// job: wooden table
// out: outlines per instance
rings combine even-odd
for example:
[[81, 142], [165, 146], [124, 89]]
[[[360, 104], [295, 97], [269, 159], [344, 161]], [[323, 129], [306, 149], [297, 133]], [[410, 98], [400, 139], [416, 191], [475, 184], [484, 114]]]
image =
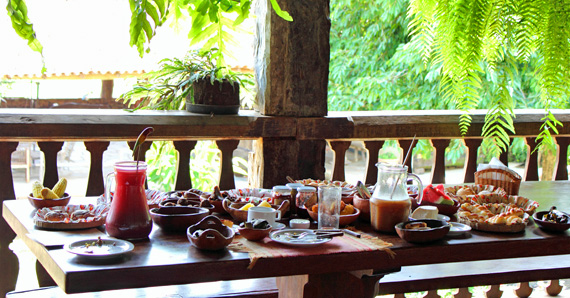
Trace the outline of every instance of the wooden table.
[[[3, 216], [12, 228], [23, 240], [60, 287], [67, 293], [73, 293], [131, 288], [265, 277], [278, 277], [278, 285], [282, 294], [301, 296], [301, 286], [308, 281], [304, 288], [306, 297], [342, 296], [363, 297], [370, 295], [371, 288], [384, 273], [397, 270], [402, 266], [467, 261], [566, 254], [570, 254], [570, 237], [568, 232], [555, 234], [542, 231], [531, 221], [523, 234], [497, 234], [472, 231], [469, 237], [458, 239], [449, 238], [427, 245], [416, 245], [405, 242], [394, 235], [375, 234], [364, 223], [356, 226], [393, 244], [392, 250], [397, 256], [391, 257], [386, 251], [380, 251], [311, 256], [260, 259], [252, 270], [247, 269], [249, 259], [247, 254], [224, 250], [220, 252], [204, 252], [192, 247], [184, 235], [165, 234], [156, 226], [147, 241], [135, 242], [135, 249], [120, 262], [108, 263], [88, 263], [63, 250], [63, 244], [74, 239], [89, 238], [105, 234], [96, 229], [73, 232], [52, 232], [36, 230], [31, 220], [34, 211], [26, 200], [4, 201]], [[521, 194], [542, 204], [539, 210], [546, 210], [554, 204], [561, 210], [570, 211], [570, 182], [566, 181], [550, 182], [526, 182], [521, 187]]]

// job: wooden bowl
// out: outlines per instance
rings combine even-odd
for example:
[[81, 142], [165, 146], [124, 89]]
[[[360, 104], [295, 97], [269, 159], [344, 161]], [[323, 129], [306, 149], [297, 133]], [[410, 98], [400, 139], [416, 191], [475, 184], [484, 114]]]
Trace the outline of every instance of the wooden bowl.
[[245, 238], [250, 241], [258, 241], [268, 236], [272, 229], [270, 225], [268, 228], [264, 229], [244, 228], [240, 227], [238, 228], [239, 234], [243, 236]]
[[454, 199], [454, 205], [436, 204], [424, 200], [423, 199], [419, 205], [418, 206], [417, 200], [413, 199], [412, 200], [412, 209], [414, 209], [421, 205], [424, 206], [436, 206], [438, 209], [438, 213], [441, 214], [446, 215], [450, 217], [455, 215], [462, 204], [458, 201]]
[[[244, 202], [234, 203], [227, 199], [223, 200], [223, 206], [225, 210], [229, 213], [236, 222], [243, 222], [247, 221], [248, 211], [246, 210], [239, 210], [249, 202]], [[280, 211], [282, 219], [286, 211], [288, 211], [289, 205], [289, 200], [284, 200], [279, 206], [275, 205], [271, 205], [272, 208]]]
[[[340, 215], [339, 218], [339, 226], [345, 226], [350, 224], [356, 221], [360, 215], [360, 213], [361, 213], [359, 209], [355, 207], [355, 211], [353, 214], [345, 215]], [[307, 209], [309, 215], [313, 220], [318, 222], [318, 212], [312, 212], [311, 210]]]
[[209, 210], [205, 208], [186, 206], [170, 206], [168, 207], [153, 208], [149, 210], [152, 220], [156, 224], [162, 229], [167, 231], [180, 232], [187, 230], [192, 225], [197, 223], [209, 214]]
[[71, 198], [69, 194], [65, 193], [64, 194], [62, 198], [54, 199], [45, 199], [33, 197], [34, 196], [31, 192], [28, 196], [28, 200], [33, 207], [37, 209], [39, 209], [47, 207], [64, 206], [68, 205], [69, 202]]
[[547, 221], [541, 220], [544, 215], [549, 213], [549, 211], [542, 211], [534, 214], [533, 215], [533, 219], [541, 229], [548, 231], [555, 232], [563, 232], [569, 229], [570, 227], [570, 223], [558, 223]]
[[370, 200], [368, 199], [364, 199], [358, 195], [358, 193], [354, 195], [353, 199], [353, 203], [354, 207], [360, 210], [360, 219], [366, 222], [370, 222]]
[[187, 230], [187, 236], [190, 242], [199, 249], [206, 250], [220, 250], [228, 246], [233, 241], [235, 234], [232, 229], [222, 224], [221, 220], [217, 217], [213, 215], [208, 215], [195, 225], [190, 226]]
[[[395, 227], [396, 231], [400, 238], [412, 243], [426, 243], [431, 242], [442, 239], [446, 236], [450, 229], [450, 224], [444, 221], [429, 219], [424, 219], [422, 220], [413, 220], [396, 224]], [[417, 229], [405, 229], [404, 227], [408, 224], [415, 222], [424, 222], [428, 225], [429, 229], [425, 230]]]

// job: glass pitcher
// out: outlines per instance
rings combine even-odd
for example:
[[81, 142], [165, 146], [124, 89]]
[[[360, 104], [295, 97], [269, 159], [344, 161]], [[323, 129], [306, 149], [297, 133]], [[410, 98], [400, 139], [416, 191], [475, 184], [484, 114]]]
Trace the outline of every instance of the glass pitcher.
[[[145, 162], [128, 161], [118, 162], [114, 164], [114, 173], [107, 174], [107, 180], [105, 186], [105, 197], [112, 202], [106, 220], [106, 231], [108, 235], [116, 238], [134, 240], [147, 238], [152, 229], [152, 220], [150, 216], [145, 189], [145, 185], [147, 164]], [[111, 186], [116, 185], [111, 199]], [[112, 177], [115, 180], [113, 184]]]
[[411, 199], [407, 190], [407, 185], [408, 177], [418, 182], [418, 204], [422, 200], [423, 186], [420, 178], [416, 175], [408, 172], [408, 167], [401, 165], [394, 165], [381, 163], [377, 163], [378, 171], [378, 179], [372, 196], [370, 202], [371, 226], [378, 231], [391, 233], [395, 233], [394, 225], [408, 220], [411, 210]]

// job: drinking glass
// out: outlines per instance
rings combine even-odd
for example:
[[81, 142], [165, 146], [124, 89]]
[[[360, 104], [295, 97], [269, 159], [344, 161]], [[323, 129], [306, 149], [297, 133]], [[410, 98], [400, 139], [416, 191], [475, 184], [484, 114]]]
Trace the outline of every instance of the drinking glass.
[[342, 188], [337, 186], [320, 186], [318, 189], [318, 229], [338, 229], [339, 227], [340, 206], [341, 202]]

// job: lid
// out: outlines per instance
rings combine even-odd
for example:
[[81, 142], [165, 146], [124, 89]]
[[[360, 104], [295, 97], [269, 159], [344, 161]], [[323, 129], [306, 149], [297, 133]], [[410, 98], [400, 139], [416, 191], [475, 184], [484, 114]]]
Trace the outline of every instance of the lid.
[[297, 189], [298, 192], [316, 192], [316, 188], [311, 186], [302, 186]]
[[290, 188], [284, 185], [277, 185], [279, 186], [275, 186], [272, 188], [273, 192], [278, 193], [290, 193]]
[[300, 183], [288, 183], [285, 185], [291, 189], [294, 189], [304, 186], [304, 184]]

